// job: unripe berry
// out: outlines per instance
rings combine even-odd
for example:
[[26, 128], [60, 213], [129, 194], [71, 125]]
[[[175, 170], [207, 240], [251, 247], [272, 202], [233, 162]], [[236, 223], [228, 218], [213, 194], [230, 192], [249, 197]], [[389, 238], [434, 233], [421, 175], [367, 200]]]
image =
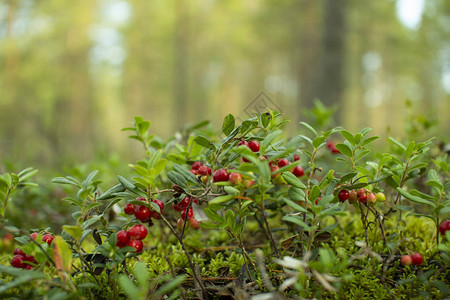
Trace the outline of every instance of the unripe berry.
[[358, 198], [357, 193], [355, 190], [351, 190], [349, 193], [349, 197], [348, 199], [349, 203], [353, 204], [354, 203], [356, 202]]
[[400, 261], [403, 266], [406, 266], [412, 264], [412, 259], [410, 255], [404, 255], [401, 257], [401, 261]]
[[199, 220], [198, 222], [195, 218], [191, 218], [190, 220], [190, 224], [191, 228], [196, 229], [194, 230], [198, 230], [200, 227]]
[[385, 194], [381, 192], [378, 192], [376, 195], [376, 201], [380, 202], [384, 202], [386, 199]]
[[133, 204], [129, 203], [125, 205], [124, 209], [124, 213], [128, 215], [130, 215], [134, 214], [135, 208], [135, 206]]
[[242, 179], [242, 174], [234, 172], [232, 172], [231, 174], [230, 172], [229, 179], [230, 183], [234, 185], [238, 185], [242, 183], [243, 177]]
[[276, 175], [275, 172], [276, 172], [280, 169], [279, 168], [278, 166], [273, 166], [270, 168], [271, 174], [272, 172], [271, 176], [272, 178], [276, 178], [276, 177], [280, 176], [280, 173], [276, 173]]
[[375, 194], [371, 192], [371, 194], [370, 192], [367, 196], [367, 203], [372, 206], [375, 205], [376, 201], [376, 196]]
[[36, 239], [37, 238], [39, 234], [35, 232], [34, 233], [30, 233], [32, 234], [30, 235], [32, 239]]
[[179, 231], [182, 231], [184, 224], [184, 220], [181, 218], [179, 218], [177, 222], [177, 227]]

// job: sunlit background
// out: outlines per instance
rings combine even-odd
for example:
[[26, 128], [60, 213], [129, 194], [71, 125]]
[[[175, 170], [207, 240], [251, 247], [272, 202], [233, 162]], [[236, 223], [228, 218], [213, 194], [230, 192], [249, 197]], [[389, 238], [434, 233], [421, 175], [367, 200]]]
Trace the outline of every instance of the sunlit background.
[[66, 161], [84, 161], [92, 159], [101, 153], [129, 153], [132, 146], [120, 129], [129, 125], [135, 115], [140, 115], [152, 122], [151, 131], [165, 140], [186, 124], [208, 119], [218, 128], [226, 114], [231, 113], [242, 118], [248, 117], [245, 109], [261, 91], [265, 91], [270, 98], [292, 122], [290, 132], [295, 133], [297, 122], [308, 119], [304, 112], [314, 109], [314, 99], [320, 99], [324, 105], [335, 109], [334, 125], [342, 125], [353, 131], [370, 125], [378, 135], [403, 136], [425, 130], [444, 139], [449, 136], [450, 88], [450, 1], [442, 0], [325, 0], [321, 1], [303, 0], [232, 0], [228, 1], [208, 0], [81, 0], [73, 1], [51, 0], [7, 0], [0, 3], [0, 160], [27, 166], [59, 165]]

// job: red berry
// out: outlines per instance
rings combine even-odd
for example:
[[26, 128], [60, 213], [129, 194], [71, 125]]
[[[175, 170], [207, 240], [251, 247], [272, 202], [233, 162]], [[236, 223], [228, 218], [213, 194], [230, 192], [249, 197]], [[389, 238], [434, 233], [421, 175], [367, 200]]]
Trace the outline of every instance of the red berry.
[[376, 195], [374, 193], [370, 192], [367, 196], [367, 203], [372, 206], [375, 205], [376, 201]]
[[161, 214], [164, 208], [164, 204], [161, 200], [155, 199], [153, 200], [152, 201], [152, 202], [157, 204], [159, 206], [160, 210]]
[[249, 147], [249, 143], [247, 141], [243, 140], [242, 140], [236, 145], [239, 146], [244, 145], [248, 147]]
[[143, 201], [148, 201], [143, 197], [140, 197], [136, 198], [136, 200]]
[[30, 255], [25, 255], [24, 257], [24, 261], [27, 261], [32, 263], [36, 263], [36, 261], [34, 257]]
[[255, 182], [254, 180], [246, 179], [243, 183], [246, 188], [248, 188], [256, 183]]
[[203, 166], [202, 162], [198, 161], [195, 161], [192, 165], [192, 170], [197, 170], [202, 166]]
[[197, 170], [195, 170], [191, 169], [190, 172], [195, 175], [199, 174], [198, 173]]
[[257, 141], [255, 140], [253, 140], [248, 143], [248, 147], [254, 152], [258, 152], [260, 149], [260, 143]]
[[180, 212], [183, 210], [183, 206], [182, 208], [179, 204], [172, 204], [173, 209]]
[[196, 229], [194, 230], [198, 230], [200, 227], [199, 220], [198, 222], [195, 218], [191, 218], [190, 220], [190, 224], [191, 228]]
[[357, 192], [355, 190], [351, 190], [349, 193], [349, 197], [348, 200], [351, 204], [355, 203], [358, 197], [357, 196]]
[[417, 266], [421, 265], [423, 263], [423, 259], [422, 255], [418, 252], [417, 252], [412, 255], [411, 254], [412, 262], [413, 264]]
[[144, 239], [147, 235], [148, 232], [145, 226], [139, 224], [131, 227], [128, 231], [128, 235], [130, 239], [136, 239], [140, 240]]
[[278, 162], [278, 166], [281, 168], [290, 164], [290, 162], [286, 159], [280, 159]]
[[448, 219], [443, 221], [442, 221], [439, 227], [439, 228], [441, 235], [445, 235], [445, 232], [448, 230], [450, 230], [450, 220]]
[[23, 250], [19, 248], [15, 248], [13, 252], [14, 255], [20, 255], [25, 256], [26, 254], [22, 251]]
[[344, 202], [349, 198], [350, 194], [347, 189], [343, 189], [338, 193], [338, 197], [340, 202]]
[[357, 195], [358, 198], [361, 203], [366, 203], [367, 197], [367, 195], [365, 189], [362, 188], [358, 190]]
[[230, 183], [234, 185], [238, 185], [242, 183], [242, 174], [234, 172], [232, 172], [231, 174], [230, 172], [229, 179]]
[[117, 233], [117, 240], [116, 245], [121, 248], [125, 246], [126, 246], [130, 239], [128, 231], [122, 230]]
[[146, 206], [140, 205], [138, 206], [136, 206], [134, 213], [135, 217], [139, 220], [144, 223], [149, 221], [150, 219], [150, 211]]
[[24, 268], [27, 270], [31, 270], [33, 268], [30, 264], [26, 264]]
[[300, 160], [300, 156], [296, 154], [293, 155], [293, 160], [296, 161]]
[[135, 253], [139, 253], [142, 252], [143, 248], [143, 242], [141, 240], [137, 240], [133, 239], [134, 240], [130, 240], [127, 244], [127, 246], [132, 247], [136, 248]]
[[335, 143], [331, 141], [330, 140], [327, 144], [327, 146], [332, 153], [340, 153], [338, 149], [335, 147]]
[[296, 166], [292, 171], [293, 174], [297, 177], [302, 177], [305, 173], [303, 168], [299, 166]]
[[249, 160], [244, 157], [242, 157], [242, 161], [245, 163], [249, 163], [251, 161]]
[[210, 170], [212, 169], [207, 166], [201, 166], [197, 171], [198, 174], [201, 175], [211, 175], [212, 171]]
[[[193, 211], [191, 207], [187, 213], [187, 218], [190, 219], [193, 217]], [[183, 220], [186, 219], [186, 214], [187, 208], [185, 209], [181, 212], [181, 217]]]
[[15, 267], [16, 268], [25, 268], [25, 264], [23, 263], [24, 259], [24, 256], [20, 255], [16, 255], [12, 258], [11, 262], [11, 266]]
[[47, 243], [48, 245], [52, 245], [51, 244], [54, 238], [51, 234], [45, 234], [44, 236], [43, 234], [42, 241], [43, 241]]
[[186, 196], [185, 196], [181, 202], [180, 201], [179, 206], [182, 206], [180, 207], [184, 208], [188, 207], [190, 201], [190, 197]]
[[30, 235], [32, 239], [36, 239], [37, 238], [39, 234], [35, 232], [36, 233], [31, 233], [31, 235]]
[[412, 259], [410, 255], [404, 255], [402, 256], [400, 261], [403, 266], [404, 266], [412, 264]]
[[215, 182], [228, 181], [229, 179], [229, 174], [226, 169], [219, 169], [215, 171], [213, 177], [213, 181]]
[[125, 214], [130, 215], [134, 214], [135, 208], [135, 206], [133, 204], [129, 203], [125, 205], [124, 210]]

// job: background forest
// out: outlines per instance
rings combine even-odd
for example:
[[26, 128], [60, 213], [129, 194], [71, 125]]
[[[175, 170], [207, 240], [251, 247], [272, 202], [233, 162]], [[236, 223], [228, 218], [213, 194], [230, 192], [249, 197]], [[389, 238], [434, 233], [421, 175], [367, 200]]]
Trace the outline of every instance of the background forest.
[[126, 162], [135, 152], [135, 144], [119, 133], [137, 114], [152, 121], [151, 131], [165, 139], [184, 126], [208, 119], [218, 128], [228, 112], [246, 119], [246, 108], [263, 89], [276, 106], [295, 122], [306, 120], [304, 112], [315, 107], [316, 123], [320, 121], [320, 115], [330, 112], [314, 104], [314, 99], [320, 99], [324, 105], [334, 107], [334, 122], [353, 131], [369, 125], [378, 136], [416, 136], [424, 130], [441, 137], [449, 137], [448, 116], [450, 109], [450, 2], [443, 0], [414, 1], [308, 0], [248, 0], [244, 1], [188, 0], [129, 1], [121, 0], [82, 0], [72, 1], [50, 0], [7, 0], [0, 3], [0, 155], [7, 168], [55, 166], [72, 161], [84, 161], [118, 152]]

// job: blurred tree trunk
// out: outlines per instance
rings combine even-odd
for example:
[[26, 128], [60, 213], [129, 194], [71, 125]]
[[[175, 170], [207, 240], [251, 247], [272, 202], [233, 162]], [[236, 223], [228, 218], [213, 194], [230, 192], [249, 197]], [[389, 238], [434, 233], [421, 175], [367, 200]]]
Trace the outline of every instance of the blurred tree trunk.
[[174, 68], [174, 101], [175, 109], [174, 109], [176, 124], [176, 130], [180, 129], [185, 124], [188, 119], [188, 107], [187, 103], [188, 95], [188, 83], [189, 61], [189, 6], [188, 8], [189, 2], [184, 0], [175, 1], [175, 19]]
[[340, 103], [344, 100], [342, 98], [345, 82], [344, 77], [345, 55], [346, 19], [346, 10], [347, 0], [325, 0], [323, 10], [323, 28], [321, 44], [320, 55], [316, 80], [314, 82], [311, 92], [308, 96], [308, 104], [316, 98], [320, 99], [327, 107], [335, 103]]

